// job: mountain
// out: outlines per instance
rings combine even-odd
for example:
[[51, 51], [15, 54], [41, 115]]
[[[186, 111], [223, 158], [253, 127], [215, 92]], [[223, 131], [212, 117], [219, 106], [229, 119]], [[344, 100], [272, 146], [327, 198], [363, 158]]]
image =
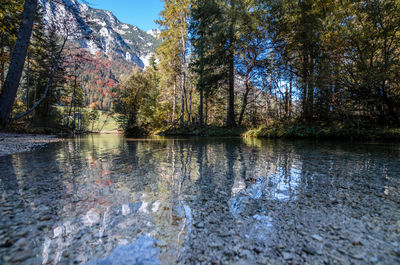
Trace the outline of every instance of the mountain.
[[160, 43], [157, 30], [144, 31], [135, 26], [121, 22], [109, 11], [93, 8], [85, 4], [80, 3], [76, 0], [62, 0], [58, 1], [44, 0], [39, 0], [43, 10], [44, 20], [46, 24], [56, 24], [57, 30], [62, 32], [62, 34], [68, 32], [73, 40], [82, 48], [84, 48], [94, 55], [101, 52], [112, 58], [115, 57], [121, 58], [142, 68], [148, 65], [149, 59]]
[[[112, 107], [113, 98], [116, 96], [115, 89], [118, 85], [122, 76], [130, 73], [135, 66], [145, 68], [148, 64], [151, 56], [161, 42], [158, 38], [160, 32], [157, 30], [150, 30], [146, 32], [135, 26], [120, 22], [110, 11], [93, 8], [87, 5], [80, 3], [76, 0], [38, 0], [41, 5], [44, 23], [49, 29], [52, 28], [61, 36], [68, 36], [73, 42], [76, 48], [72, 49], [66, 49], [65, 53], [67, 57], [72, 58], [77, 54], [84, 59], [79, 65], [79, 69], [75, 70], [79, 77], [79, 81], [84, 94], [84, 105], [90, 107], [104, 110], [108, 110]], [[66, 102], [60, 102], [60, 104], [69, 104]]]

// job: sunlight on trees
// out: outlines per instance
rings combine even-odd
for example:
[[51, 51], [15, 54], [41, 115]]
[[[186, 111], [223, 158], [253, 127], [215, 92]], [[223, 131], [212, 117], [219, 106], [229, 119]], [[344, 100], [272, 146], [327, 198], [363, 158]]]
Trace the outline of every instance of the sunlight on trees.
[[[162, 43], [155, 52], [151, 65], [145, 69], [140, 69], [118, 57], [100, 53], [90, 54], [67, 39], [76, 33], [67, 31], [70, 21], [56, 21], [52, 27], [42, 25], [40, 9], [38, 10], [26, 58], [19, 58], [25, 60], [12, 115], [3, 112], [3, 120], [23, 117], [31, 123], [72, 127], [70, 121], [75, 114], [75, 107], [113, 111], [124, 115], [124, 128], [135, 128], [148, 132], [163, 129], [193, 128], [211, 125], [232, 127], [236, 126], [253, 127], [279, 124], [309, 126], [351, 128], [398, 127], [400, 107], [400, 3], [394, 0], [382, 1], [321, 1], [211, 0], [186, 0], [174, 1], [164, 0], [164, 8], [157, 22], [160, 26]], [[18, 1], [7, 0], [1, 12], [0, 33], [0, 82], [3, 87], [16, 40], [24, 6]], [[55, 106], [63, 106], [68, 110], [58, 114]], [[60, 118], [49, 119], [51, 112]], [[51, 71], [59, 60], [56, 72]], [[132, 75], [125, 76], [134, 68]], [[9, 102], [0, 106], [4, 109]]]

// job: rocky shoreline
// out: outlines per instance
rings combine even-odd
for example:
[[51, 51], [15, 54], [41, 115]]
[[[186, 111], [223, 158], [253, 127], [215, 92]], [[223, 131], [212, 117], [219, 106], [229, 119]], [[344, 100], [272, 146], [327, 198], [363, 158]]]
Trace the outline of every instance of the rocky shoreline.
[[28, 152], [32, 151], [33, 149], [42, 147], [49, 143], [54, 142], [58, 142], [62, 140], [62, 139], [52, 135], [40, 135], [26, 134], [4, 133], [0, 133], [0, 156], [4, 156], [13, 154], [17, 153]]

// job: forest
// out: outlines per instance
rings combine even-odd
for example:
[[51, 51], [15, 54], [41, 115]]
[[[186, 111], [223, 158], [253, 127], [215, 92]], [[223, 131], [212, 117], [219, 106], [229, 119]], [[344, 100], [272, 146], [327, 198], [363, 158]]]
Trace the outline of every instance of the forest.
[[[0, 265], [75, 264], [90, 265], [263, 264], [400, 264], [400, 0], [35, 0], [0, 0]], [[121, 22], [126, 11], [136, 20]]]
[[103, 54], [93, 55], [75, 45], [71, 38], [78, 33], [66, 30], [70, 21], [43, 24], [41, 8], [36, 0], [4, 0], [0, 14], [0, 84], [2, 88], [0, 99], [0, 114], [2, 126], [6, 128], [50, 128], [67, 131], [89, 131], [100, 110], [105, 111], [117, 121], [127, 134], [136, 135], [153, 133], [172, 134], [243, 134], [249, 136], [362, 136], [380, 135], [395, 136], [399, 134], [400, 117], [400, 2], [396, 0], [294, 0], [282, 1], [260, 0], [164, 0], [164, 8], [157, 22], [161, 30], [159, 37], [162, 41], [150, 60], [150, 65], [144, 69], [119, 59], [111, 58]]

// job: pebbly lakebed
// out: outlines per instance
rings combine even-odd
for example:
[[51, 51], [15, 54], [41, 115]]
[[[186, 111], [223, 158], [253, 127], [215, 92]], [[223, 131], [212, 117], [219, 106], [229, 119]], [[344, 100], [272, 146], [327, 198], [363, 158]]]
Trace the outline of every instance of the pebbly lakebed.
[[270, 140], [227, 138], [157, 138], [131, 139], [118, 135], [90, 135], [47, 145], [32, 152], [0, 156], [0, 264], [268, 264], [400, 264], [400, 145], [387, 143], [362, 143], [304, 140]]

